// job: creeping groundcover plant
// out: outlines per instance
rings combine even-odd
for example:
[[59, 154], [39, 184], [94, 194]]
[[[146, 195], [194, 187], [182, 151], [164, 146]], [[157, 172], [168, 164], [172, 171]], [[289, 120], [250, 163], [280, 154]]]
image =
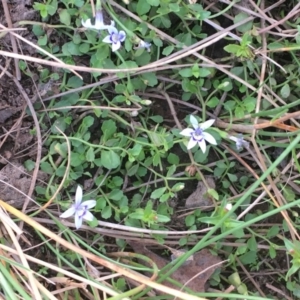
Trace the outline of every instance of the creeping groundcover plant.
[[[241, 290], [241, 282], [248, 287], [250, 298], [258, 297], [259, 289], [254, 289], [241, 264], [253, 271], [272, 269], [280, 263], [277, 283], [281, 283], [278, 299], [300, 298], [300, 242], [296, 243], [300, 221], [298, 205], [300, 175], [299, 154], [300, 82], [300, 57], [287, 49], [296, 49], [300, 41], [300, 15], [295, 13], [287, 22], [277, 23], [279, 16], [283, 21], [300, 7], [289, 1], [288, 9], [278, 4], [274, 11], [269, 1], [250, 1], [256, 14], [242, 8], [239, 1], [151, 0], [35, 0], [34, 9], [40, 11], [40, 20], [34, 14], [34, 20], [14, 20], [15, 24], [27, 29], [32, 43], [36, 42], [34, 55], [26, 48], [14, 71], [30, 95], [36, 94], [28, 84], [28, 79], [43, 89], [40, 101], [32, 101], [33, 109], [20, 128], [38, 147], [37, 158], [34, 162], [27, 143], [17, 150], [16, 157], [23, 157], [23, 149], [28, 152], [27, 172], [41, 170], [48, 178], [36, 182], [34, 198], [38, 205], [51, 198], [51, 212], [59, 221], [45, 224], [51, 231], [69, 242], [57, 244], [57, 255], [53, 255], [61, 269], [58, 274], [85, 283], [87, 289], [77, 286], [63, 291], [59, 298], [99, 298], [99, 294], [121, 299], [151, 299], [150, 287], [138, 291], [125, 278], [140, 259], [135, 254], [127, 240], [136, 239], [142, 244], [149, 242], [169, 247], [162, 255], [186, 248], [185, 257], [176, 259], [169, 274], [181, 271], [181, 265], [199, 251], [208, 250], [226, 261], [218, 266], [220, 271], [207, 277], [208, 270], [196, 270], [203, 278], [186, 278], [174, 295], [181, 299], [192, 299], [193, 295], [181, 298], [179, 291], [192, 294], [186, 283], [190, 281], [199, 286], [209, 277], [213, 293], [207, 297], [221, 298], [227, 290], [229, 299], [248, 298]], [[10, 143], [19, 141], [19, 133], [0, 127], [0, 132]], [[101, 264], [108, 275], [120, 272], [119, 277], [106, 276], [105, 284], [94, 279]], [[158, 283], [167, 283], [164, 270], [171, 269], [158, 267], [162, 270], [149, 285], [156, 289]], [[276, 28], [263, 28], [265, 16], [257, 9], [260, 4]], [[10, 57], [13, 47], [4, 43], [0, 53]], [[232, 272], [240, 273], [241, 279], [237, 285], [230, 281]], [[26, 291], [35, 291], [25, 280], [24, 273], [19, 272]], [[6, 128], [18, 115], [3, 116]], [[108, 264], [106, 255], [113, 251], [121, 251]], [[0, 295], [6, 282], [14, 288], [14, 280], [1, 281]], [[29, 71], [26, 59], [36, 62], [31, 67], [38, 70]], [[281, 62], [274, 68], [271, 53], [276, 51], [273, 56]], [[43, 265], [33, 276], [48, 272]], [[284, 265], [281, 258], [288, 255], [293, 257]], [[64, 263], [73, 262], [68, 267], [68, 273], [63, 273]], [[276, 293], [261, 287], [266, 296]], [[134, 281], [145, 284], [139, 281], [138, 274], [134, 271]], [[226, 21], [228, 10], [235, 14]], [[110, 270], [114, 262], [123, 264]], [[71, 270], [82, 277], [69, 276]], [[122, 251], [133, 252], [124, 258]], [[260, 262], [267, 256], [268, 265]], [[27, 298], [16, 290], [17, 297]], [[288, 28], [289, 34], [283, 34], [282, 29]], [[270, 271], [272, 283], [276, 276]], [[13, 79], [8, 88], [18, 82]], [[276, 224], [271, 218], [276, 212]], [[217, 46], [226, 44], [224, 51]], [[3, 24], [10, 24], [3, 16]], [[295, 226], [296, 232], [287, 232]], [[231, 284], [236, 290], [227, 289]], [[102, 226], [112, 228], [103, 231]], [[74, 250], [81, 248], [88, 252]], [[2, 246], [13, 244], [9, 241]], [[203, 260], [208, 261], [204, 253]]]

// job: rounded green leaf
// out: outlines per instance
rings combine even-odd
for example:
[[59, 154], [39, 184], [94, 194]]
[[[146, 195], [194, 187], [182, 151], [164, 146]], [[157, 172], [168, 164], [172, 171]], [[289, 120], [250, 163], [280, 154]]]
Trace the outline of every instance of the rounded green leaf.
[[103, 150], [101, 153], [101, 163], [105, 168], [109, 169], [113, 169], [117, 168], [120, 164], [120, 159], [119, 155], [114, 152], [115, 151], [109, 150]]

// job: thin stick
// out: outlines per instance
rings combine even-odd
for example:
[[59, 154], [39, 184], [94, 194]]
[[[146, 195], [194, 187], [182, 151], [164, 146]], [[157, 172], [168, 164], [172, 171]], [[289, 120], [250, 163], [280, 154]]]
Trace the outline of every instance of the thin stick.
[[[8, 26], [8, 28], [13, 28], [13, 25], [11, 19], [9, 10], [7, 4], [7, 0], [2, 0], [3, 9], [4, 9], [5, 16]], [[21, 79], [21, 75], [19, 67], [19, 62], [18, 58], [14, 58], [15, 70], [16, 74], [15, 75], [18, 81], [19, 80]], [[14, 53], [18, 53], [18, 51], [15, 37], [11, 34], [10, 35], [11, 42], [12, 48]], [[11, 31], [9, 30], [8, 32], [10, 33]]]

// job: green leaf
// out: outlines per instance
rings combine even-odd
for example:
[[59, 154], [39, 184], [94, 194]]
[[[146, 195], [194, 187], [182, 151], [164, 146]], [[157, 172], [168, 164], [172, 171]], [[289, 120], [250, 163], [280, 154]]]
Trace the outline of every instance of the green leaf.
[[254, 236], [252, 236], [252, 237], [248, 239], [247, 244], [248, 247], [250, 251], [257, 251], [257, 244], [256, 240]]
[[58, 118], [54, 123], [51, 128], [52, 133], [55, 134], [61, 134], [57, 128], [59, 128], [63, 133], [66, 129], [67, 125], [64, 118], [62, 117], [60, 118]]
[[175, 13], [180, 11], [180, 6], [176, 3], [171, 3], [169, 4], [170, 12], [171, 10], [174, 14]]
[[32, 28], [32, 32], [38, 37], [44, 34], [45, 34], [45, 32], [42, 26], [38, 25], [33, 25]]
[[281, 88], [280, 93], [283, 99], [284, 98], [288, 98], [290, 95], [290, 88], [289, 84], [286, 84]]
[[298, 271], [300, 267], [299, 265], [293, 265], [289, 270], [287, 273], [286, 277], [286, 281], [288, 281], [288, 279], [290, 276]]
[[[151, 5], [152, 6], [158, 6], [160, 4], [160, 0], [147, 0], [147, 3]], [[142, 0], [144, 4], [145, 1], [146, 0]]]
[[52, 175], [54, 171], [52, 166], [47, 162], [44, 162], [40, 163], [40, 169], [44, 172], [48, 174], [51, 174]]
[[48, 41], [48, 39], [47, 35], [43, 35], [45, 36], [39, 36], [38, 41], [38, 45], [41, 46], [46, 46]]
[[79, 55], [77, 56], [81, 55], [81, 52], [79, 50], [79, 45], [76, 44], [72, 41], [65, 43], [62, 47], [62, 51], [64, 55], [68, 56]]
[[220, 100], [215, 96], [213, 97], [206, 103], [208, 107], [213, 108], [214, 108], [218, 105]]
[[35, 186], [35, 191], [37, 194], [45, 196], [46, 192], [46, 188], [44, 187], [39, 186]]
[[66, 171], [66, 167], [65, 166], [61, 166], [57, 168], [55, 174], [59, 177], [63, 177], [65, 175]]
[[226, 46], [225, 45], [224, 50], [229, 53], [234, 54], [236, 55], [238, 51], [239, 51], [241, 47], [240, 45], [230, 44]]
[[176, 165], [175, 164], [170, 166], [166, 176], [169, 177], [170, 177], [175, 173], [176, 169]]
[[85, 156], [82, 154], [77, 153], [73, 152], [71, 152], [71, 166], [76, 167], [80, 166], [81, 165], [82, 165], [85, 160]]
[[139, 0], [136, 7], [137, 14], [141, 16], [146, 14], [150, 11], [151, 7], [151, 5], [144, 0]]
[[268, 43], [267, 47], [268, 47], [269, 50], [274, 50], [279, 49], [285, 47], [284, 44], [283, 44], [279, 42], [271, 42], [273, 43]]
[[244, 264], [242, 265], [249, 265], [255, 263], [256, 263], [257, 257], [257, 252], [255, 251], [250, 251], [244, 254], [239, 257], [240, 261]]
[[153, 38], [153, 43], [158, 47], [162, 47], [163, 45], [162, 40], [160, 38], [156, 37]]
[[150, 196], [151, 199], [157, 199], [161, 197], [164, 193], [166, 191], [166, 187], [161, 187], [163, 188], [159, 188], [153, 191]]
[[266, 236], [268, 239], [276, 236], [280, 231], [280, 229], [278, 225], [273, 225], [268, 231]]
[[163, 117], [159, 115], [154, 115], [156, 116], [151, 116], [150, 119], [154, 121], [154, 122], [159, 124], [163, 122]]
[[35, 162], [31, 160], [26, 160], [24, 163], [24, 165], [27, 170], [27, 171], [31, 171], [33, 170], [35, 166]]
[[227, 173], [227, 175], [230, 181], [233, 182], [237, 182], [237, 178], [238, 179], [236, 175], [234, 174]]
[[117, 129], [116, 122], [110, 119], [109, 120], [105, 120], [102, 124], [101, 129], [103, 134], [102, 138], [103, 137], [104, 142], [105, 142], [109, 139], [116, 133]]
[[185, 185], [185, 184], [181, 182], [177, 182], [173, 187], [172, 185], [171, 191], [174, 193], [176, 193], [184, 189]]
[[191, 68], [184, 68], [180, 70], [179, 73], [182, 77], [189, 77], [193, 76], [193, 72]]
[[243, 118], [245, 114], [243, 107], [237, 106], [235, 109], [235, 116], [238, 118]]
[[101, 215], [103, 219], [107, 219], [111, 217], [112, 215], [112, 210], [110, 206], [106, 206], [101, 212]]
[[47, 9], [48, 13], [52, 16], [56, 13], [58, 6], [57, 0], [52, 0], [51, 3], [47, 4]]
[[170, 153], [167, 158], [167, 159], [170, 164], [177, 165], [179, 164], [179, 159], [178, 155], [171, 153]]
[[147, 168], [140, 166], [139, 167], [137, 171], [137, 175], [141, 177], [145, 176], [147, 174], [148, 170]]
[[48, 14], [47, 7], [47, 5], [40, 3], [35, 2], [33, 6], [34, 9], [40, 12], [40, 14], [42, 18], [46, 18]]
[[120, 163], [120, 156], [113, 151], [111, 150], [102, 150], [101, 153], [101, 164], [106, 168], [110, 170], [110, 169], [114, 169], [118, 167], [119, 167]]
[[170, 28], [171, 26], [171, 22], [169, 18], [165, 16], [161, 16], [160, 19], [165, 28]]
[[108, 197], [109, 197], [109, 199], [116, 201], [118, 201], [122, 199], [124, 195], [122, 191], [123, 190], [115, 189], [111, 191]]
[[174, 50], [175, 47], [173, 45], [165, 47], [162, 53], [163, 55], [167, 56], [171, 54]]
[[139, 166], [139, 164], [135, 164], [133, 165], [127, 170], [127, 174], [128, 176], [132, 176], [136, 174], [138, 170]]
[[247, 96], [243, 101], [244, 106], [245, 106], [248, 113], [252, 112], [253, 111], [254, 111], [256, 104], [257, 101], [255, 97]]
[[195, 215], [191, 214], [193, 215], [188, 215], [185, 219], [185, 225], [188, 227], [192, 226], [193, 224], [194, 226], [195, 220]]
[[207, 192], [210, 196], [217, 200], [219, 200], [219, 195], [215, 189], [208, 189]]
[[153, 87], [158, 84], [158, 81], [155, 73], [151, 72], [149, 73], [145, 73], [140, 76], [143, 78], [143, 82], [148, 86]]
[[80, 130], [81, 133], [85, 133], [87, 129], [93, 125], [95, 120], [94, 121], [94, 117], [90, 116], [86, 116], [85, 118], [84, 116], [82, 123], [80, 127], [81, 127]]
[[70, 26], [71, 22], [71, 17], [68, 11], [69, 10], [63, 9], [61, 9], [59, 13], [60, 22], [68, 26]]
[[91, 162], [93, 162], [95, 158], [95, 156], [94, 151], [92, 147], [90, 147], [87, 152], [86, 155], [86, 161]]
[[86, 43], [82, 43], [84, 44], [80, 44], [78, 49], [79, 49], [80, 52], [84, 54], [88, 53], [88, 52], [90, 49], [90, 45]]
[[74, 88], [81, 87], [83, 84], [83, 80], [76, 76], [73, 76], [69, 78], [67, 84], [68, 87], [70, 88]]
[[143, 149], [142, 145], [140, 144], [136, 144], [132, 147], [134, 148], [128, 149], [128, 152], [132, 157], [137, 158], [140, 154]]
[[174, 197], [174, 194], [172, 195], [169, 193], [162, 195], [159, 200], [161, 203], [162, 201], [162, 203], [167, 201], [167, 199], [168, 201], [170, 197]]
[[157, 218], [156, 221], [159, 222], [163, 222], [163, 223], [171, 221], [169, 220], [171, 219], [167, 216], [158, 214], [156, 217]]
[[211, 71], [207, 68], [199, 68], [199, 77], [206, 77], [210, 75], [211, 73]]
[[270, 244], [269, 253], [269, 254], [271, 258], [272, 259], [276, 258], [277, 254], [276, 249], [271, 245]]
[[[253, 21], [251, 20], [239, 26], [236, 29], [241, 32], [244, 33], [251, 30], [253, 25]], [[234, 17], [234, 24], [235, 24], [249, 17], [249, 15], [243, 12], [238, 14]]]

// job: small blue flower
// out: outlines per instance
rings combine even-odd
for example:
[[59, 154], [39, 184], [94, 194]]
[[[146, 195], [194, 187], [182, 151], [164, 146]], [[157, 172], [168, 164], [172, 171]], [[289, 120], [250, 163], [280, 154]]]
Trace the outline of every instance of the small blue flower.
[[248, 149], [247, 148], [249, 147], [249, 143], [243, 139], [243, 138], [242, 134], [238, 134], [238, 137], [233, 136], [229, 136], [229, 139], [233, 140], [236, 144], [237, 151], [238, 149], [239, 151], [243, 149], [244, 148]]
[[140, 40], [138, 46], [137, 46], [133, 49], [138, 49], [145, 48], [149, 53], [151, 50], [151, 43], [146, 42], [142, 40]]
[[92, 24], [91, 19], [88, 19], [85, 21], [82, 20], [82, 25], [86, 28], [100, 30], [107, 30], [110, 28], [115, 26], [114, 20], [113, 22], [112, 20], [110, 25], [105, 25], [103, 19], [103, 14], [102, 10], [98, 10], [97, 12], [96, 10], [95, 20], [95, 24]]
[[199, 124], [196, 118], [192, 115], [190, 117], [190, 122], [192, 125], [194, 129], [188, 128], [185, 129], [180, 132], [181, 135], [188, 137], [190, 137], [189, 144], [188, 142], [187, 148], [188, 150], [192, 148], [196, 145], [198, 144], [201, 149], [204, 154], [206, 150], [206, 141], [211, 144], [216, 145], [217, 145], [217, 143], [214, 137], [210, 134], [206, 132], [203, 131], [210, 127], [211, 127], [215, 120], [209, 120], [203, 123]]
[[81, 227], [83, 220], [92, 221], [94, 217], [90, 211], [89, 213], [89, 209], [93, 208], [96, 204], [96, 200], [90, 200], [82, 202], [82, 195], [83, 197], [82, 189], [79, 185], [76, 190], [75, 199], [75, 203], [66, 211], [62, 214], [61, 213], [60, 218], [67, 218], [75, 214], [75, 226], [77, 230]]
[[103, 39], [103, 42], [112, 44], [112, 51], [114, 52], [118, 50], [121, 46], [121, 42], [125, 41], [126, 37], [126, 34], [123, 30], [119, 31], [114, 27], [109, 27], [108, 29], [109, 33], [110, 34]]

